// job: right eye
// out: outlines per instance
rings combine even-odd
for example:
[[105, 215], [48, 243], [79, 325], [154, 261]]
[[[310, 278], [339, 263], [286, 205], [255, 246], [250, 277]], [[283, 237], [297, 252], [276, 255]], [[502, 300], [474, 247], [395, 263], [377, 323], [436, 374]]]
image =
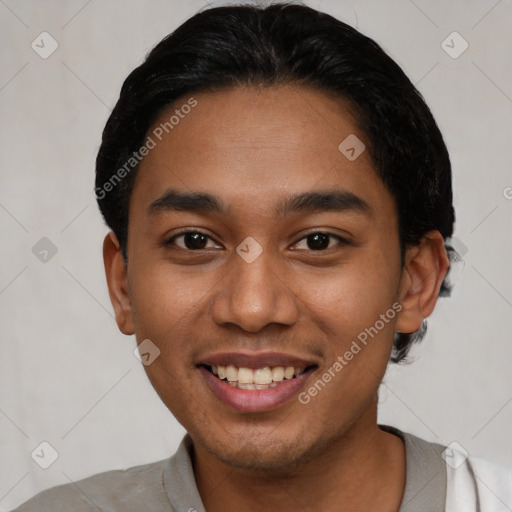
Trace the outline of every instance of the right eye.
[[174, 245], [184, 250], [197, 251], [204, 249], [219, 248], [218, 245], [208, 247], [208, 240], [215, 242], [210, 236], [199, 231], [187, 230], [174, 235], [165, 241], [162, 245], [169, 246]]

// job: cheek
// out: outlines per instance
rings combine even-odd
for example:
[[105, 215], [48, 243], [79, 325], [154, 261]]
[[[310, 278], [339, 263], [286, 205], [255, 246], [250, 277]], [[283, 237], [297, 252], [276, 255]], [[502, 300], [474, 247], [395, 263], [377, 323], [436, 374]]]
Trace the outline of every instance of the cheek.
[[148, 339], [158, 347], [160, 354], [156, 362], [145, 368], [149, 376], [160, 374], [169, 374], [164, 377], [174, 379], [179, 375], [192, 371], [193, 365], [187, 362], [192, 361], [194, 344], [191, 343], [193, 326], [197, 321], [197, 317], [206, 299], [206, 292], [211, 286], [203, 279], [190, 279], [185, 272], [178, 272], [168, 264], [149, 263], [139, 272], [133, 272], [134, 278], [130, 283], [135, 330], [138, 342]]
[[379, 318], [381, 314], [385, 314], [392, 306], [396, 298], [400, 273], [398, 261], [386, 260], [378, 254], [372, 255], [366, 254], [362, 253], [345, 264], [329, 271], [310, 272], [306, 278], [304, 272], [296, 281], [297, 286], [296, 292], [308, 309], [322, 324], [329, 328], [330, 334], [342, 339], [355, 336], [364, 329], [373, 325]]
[[387, 283], [377, 281], [378, 273], [347, 272], [338, 274], [337, 278], [318, 282], [318, 290], [309, 296], [315, 316], [314, 320], [317, 325], [322, 325], [328, 336], [328, 348], [326, 352], [326, 364], [306, 392], [316, 394], [315, 382], [320, 378], [329, 381], [318, 400], [311, 402], [320, 417], [326, 409], [332, 411], [331, 423], [336, 425], [358, 415], [375, 397], [389, 361], [393, 344], [398, 304], [395, 300], [394, 289], [395, 281]]
[[196, 316], [205, 292], [205, 286], [195, 285], [178, 272], [171, 271], [171, 265], [161, 265], [154, 263], [138, 274], [131, 285], [135, 330], [138, 343], [148, 339], [155, 345], [158, 355], [152, 363], [143, 367], [154, 388], [164, 402], [174, 412], [179, 412], [183, 402], [190, 398], [192, 391], [186, 386], [195, 372], [194, 359], [193, 327], [196, 322]]
[[158, 262], [146, 260], [146, 264], [135, 265], [135, 270], [130, 278], [130, 287], [133, 306], [137, 320], [143, 326], [149, 320], [152, 324], [169, 326], [191, 313], [194, 308], [200, 305], [207, 291], [212, 286], [207, 283], [212, 275], [205, 272], [201, 275], [195, 270], [180, 269], [166, 262]]

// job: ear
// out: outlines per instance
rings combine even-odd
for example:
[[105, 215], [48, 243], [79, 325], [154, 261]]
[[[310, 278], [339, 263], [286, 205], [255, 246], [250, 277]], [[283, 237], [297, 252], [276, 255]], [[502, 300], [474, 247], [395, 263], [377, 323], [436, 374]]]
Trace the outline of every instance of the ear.
[[103, 245], [103, 254], [104, 264], [110, 299], [114, 309], [116, 322], [121, 332], [127, 335], [134, 334], [134, 329], [133, 314], [128, 284], [126, 265], [121, 252], [119, 243], [115, 234], [111, 231], [106, 235]]
[[406, 251], [405, 260], [399, 294], [399, 299], [402, 306], [395, 328], [397, 332], [410, 333], [417, 331], [421, 326], [424, 319], [431, 315], [437, 301], [441, 285], [449, 267], [449, 260], [446, 252], [442, 235], [437, 231], [430, 231], [423, 237], [418, 245], [409, 247]]

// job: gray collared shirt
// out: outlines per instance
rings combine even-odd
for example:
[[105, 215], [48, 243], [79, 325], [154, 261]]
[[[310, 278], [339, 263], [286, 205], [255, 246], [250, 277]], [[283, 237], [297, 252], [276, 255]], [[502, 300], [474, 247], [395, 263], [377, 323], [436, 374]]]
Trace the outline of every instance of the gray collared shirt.
[[[195, 481], [191, 459], [192, 441], [187, 434], [182, 441], [175, 455], [168, 459], [127, 469], [104, 472], [73, 483], [57, 486], [40, 493], [12, 512], [139, 512], [144, 509], [153, 512], [205, 512]], [[441, 512], [445, 511], [446, 491], [446, 467], [441, 455], [445, 447], [425, 441], [415, 436], [381, 424], [380, 428], [401, 437], [405, 441], [406, 461], [406, 484], [401, 506], [398, 512]]]

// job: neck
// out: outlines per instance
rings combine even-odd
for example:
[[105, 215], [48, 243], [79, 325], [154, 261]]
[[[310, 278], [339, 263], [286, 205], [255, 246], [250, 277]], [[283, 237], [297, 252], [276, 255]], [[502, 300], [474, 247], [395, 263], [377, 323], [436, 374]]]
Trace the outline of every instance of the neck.
[[405, 449], [401, 439], [378, 428], [375, 415], [373, 421], [359, 422], [300, 467], [268, 471], [232, 467], [227, 465], [196, 445], [194, 451], [194, 469], [198, 488], [206, 510], [210, 512], [223, 512], [228, 508], [232, 510], [282, 512], [300, 509], [309, 510], [364, 511], [377, 509], [383, 512], [398, 512], [405, 487]]

